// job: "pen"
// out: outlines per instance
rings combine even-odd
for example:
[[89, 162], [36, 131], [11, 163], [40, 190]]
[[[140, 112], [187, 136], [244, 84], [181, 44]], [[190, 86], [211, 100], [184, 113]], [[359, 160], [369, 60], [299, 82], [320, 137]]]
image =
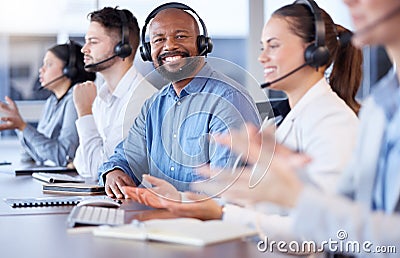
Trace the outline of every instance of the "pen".
[[11, 165], [12, 163], [11, 162], [3, 161], [4, 162], [0, 162], [0, 165]]

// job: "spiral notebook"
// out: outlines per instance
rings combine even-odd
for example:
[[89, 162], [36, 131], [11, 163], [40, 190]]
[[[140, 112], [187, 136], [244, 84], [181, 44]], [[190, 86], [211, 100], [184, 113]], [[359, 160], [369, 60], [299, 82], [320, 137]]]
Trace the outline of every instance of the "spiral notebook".
[[13, 208], [26, 207], [35, 207], [54, 206], [76, 205], [85, 197], [79, 196], [72, 196], [70, 197], [52, 197], [30, 198], [5, 198], [4, 201]]

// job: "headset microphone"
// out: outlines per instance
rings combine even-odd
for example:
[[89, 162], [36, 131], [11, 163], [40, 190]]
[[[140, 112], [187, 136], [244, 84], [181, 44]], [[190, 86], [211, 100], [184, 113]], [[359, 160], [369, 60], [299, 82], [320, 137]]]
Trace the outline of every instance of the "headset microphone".
[[340, 44], [344, 45], [348, 44], [351, 40], [352, 37], [354, 37], [367, 33], [373, 29], [378, 26], [383, 22], [393, 17], [399, 13], [400, 11], [400, 6], [390, 12], [381, 17], [369, 24], [354, 33], [350, 31], [347, 31], [343, 33], [339, 36], [339, 40]]
[[101, 61], [96, 63], [90, 64], [84, 66], [85, 69], [94, 67], [104, 63], [111, 60], [112, 59], [118, 56], [119, 55], [115, 54], [114, 55]]
[[41, 90], [47, 87], [57, 81], [61, 79], [67, 75], [64, 74], [62, 75], [58, 77], [57, 77], [44, 85], [42, 85], [42, 86], [37, 89], [40, 90]]
[[308, 65], [308, 63], [305, 63], [300, 66], [294, 69], [286, 74], [282, 76], [277, 79], [273, 80], [274, 81], [264, 83], [259, 86], [262, 88], [266, 88], [270, 86], [275, 83], [280, 81], [291, 75], [301, 69]]

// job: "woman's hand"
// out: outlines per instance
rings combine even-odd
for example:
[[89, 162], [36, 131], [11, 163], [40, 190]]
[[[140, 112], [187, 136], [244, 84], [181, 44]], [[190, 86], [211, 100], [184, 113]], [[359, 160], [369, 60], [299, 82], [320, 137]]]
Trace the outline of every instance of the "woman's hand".
[[6, 122], [0, 124], [0, 131], [3, 130], [8, 130], [17, 129], [21, 131], [25, 130], [26, 124], [24, 120], [23, 120], [15, 103], [12, 99], [6, 96], [5, 99], [6, 103], [2, 102], [0, 102], [0, 114], [2, 114], [1, 119], [1, 121]]
[[155, 208], [165, 208], [162, 201], [163, 199], [175, 202], [181, 201], [181, 197], [179, 191], [171, 184], [164, 180], [146, 174], [142, 176], [144, 181], [152, 186], [150, 186], [144, 188], [134, 187], [124, 187], [123, 190], [126, 196], [142, 204]]

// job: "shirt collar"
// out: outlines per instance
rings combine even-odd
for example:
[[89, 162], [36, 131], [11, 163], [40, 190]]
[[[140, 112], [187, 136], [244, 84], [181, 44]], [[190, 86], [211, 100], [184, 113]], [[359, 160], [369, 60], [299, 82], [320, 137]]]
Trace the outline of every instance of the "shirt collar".
[[65, 95], [63, 95], [59, 98], [56, 97], [54, 93], [53, 94], [54, 97], [56, 101], [55, 100], [56, 105], [62, 101], [67, 95], [72, 94], [72, 92], [73, 86], [72, 86], [63, 94]]
[[376, 103], [376, 105], [381, 106], [387, 118], [390, 120], [397, 110], [399, 106], [400, 100], [400, 88], [398, 79], [395, 70], [392, 68], [378, 83], [375, 87], [373, 97]]
[[105, 82], [101, 87], [99, 91], [99, 97], [104, 100], [113, 96], [117, 98], [121, 98], [125, 96], [128, 93], [129, 89], [133, 83], [133, 81], [137, 78], [138, 74], [138, 73], [136, 69], [133, 64], [130, 68], [121, 79], [117, 85], [117, 86], [112, 94], [110, 94], [107, 83]]

